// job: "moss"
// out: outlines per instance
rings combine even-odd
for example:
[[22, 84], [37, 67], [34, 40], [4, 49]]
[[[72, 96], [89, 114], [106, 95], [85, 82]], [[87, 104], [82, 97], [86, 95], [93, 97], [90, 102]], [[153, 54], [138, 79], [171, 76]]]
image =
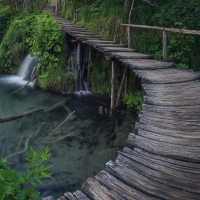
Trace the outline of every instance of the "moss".
[[62, 70], [54, 69], [50, 69], [46, 71], [47, 72], [38, 76], [38, 86], [42, 88], [43, 89], [47, 90], [47, 89], [62, 93], [70, 93], [74, 92], [75, 84], [75, 78], [74, 73], [70, 72], [65, 72]]

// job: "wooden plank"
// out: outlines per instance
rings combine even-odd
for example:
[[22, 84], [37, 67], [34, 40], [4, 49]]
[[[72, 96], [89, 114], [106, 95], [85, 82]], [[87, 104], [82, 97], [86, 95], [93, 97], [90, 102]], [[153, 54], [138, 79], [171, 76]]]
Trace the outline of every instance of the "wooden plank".
[[[200, 175], [200, 164], [198, 163], [183, 161], [166, 157], [165, 157], [158, 155], [152, 154], [139, 148], [134, 148], [134, 153], [137, 152], [137, 153], [145, 156], [150, 158], [152, 163], [153, 159], [155, 161], [161, 161], [161, 163], [163, 162], [167, 163], [166, 165], [170, 167], [175, 166], [179, 169], [177, 170], [182, 170], [184, 169], [189, 172]], [[170, 164], [171, 166], [168, 165]]]
[[160, 155], [176, 159], [181, 160], [200, 163], [200, 157], [199, 153], [200, 149], [199, 147], [183, 146], [181, 145], [164, 142], [159, 141], [147, 138], [140, 136], [134, 134], [129, 134], [127, 141], [127, 143], [132, 145], [135, 147], [140, 148], [148, 152], [150, 152], [154, 154]]
[[170, 68], [175, 66], [175, 63], [171, 62], [166, 62], [150, 59], [138, 59], [140, 60], [136, 59], [119, 59], [119, 61], [128, 66], [129, 66], [130, 69], [155, 69]]
[[85, 193], [92, 199], [99, 200], [122, 200], [122, 198], [121, 198], [115, 194], [113, 193], [105, 187], [102, 185], [96, 180], [92, 178], [88, 178], [86, 182], [83, 183], [82, 188]]
[[147, 195], [134, 188], [131, 187], [125, 184], [113, 176], [109, 174], [109, 173], [105, 171], [102, 171], [96, 175], [95, 178], [97, 180], [103, 185], [110, 190], [111, 190], [116, 194], [124, 199], [129, 200], [149, 200], [153, 200], [156, 198]]
[[111, 52], [133, 52], [136, 50], [132, 49], [123, 47], [98, 47], [98, 49], [101, 49], [99, 50], [106, 52], [104, 53]]
[[143, 83], [154, 83], [158, 84], [162, 83], [166, 84], [171, 83], [177, 83], [189, 81], [195, 80], [200, 78], [200, 73], [188, 71], [188, 70], [175, 69], [171, 68], [167, 68], [165, 69], [147, 70], [133, 70], [139, 78], [141, 78]]
[[[69, 200], [63, 196], [61, 196], [61, 197], [56, 200]], [[72, 200], [72, 199], [71, 198], [71, 200]]]
[[152, 58], [152, 56], [147, 54], [144, 54], [136, 52], [107, 52], [106, 55], [113, 57], [117, 59], [147, 59]]
[[86, 196], [82, 191], [78, 190], [79, 191], [76, 191], [72, 194], [79, 200], [90, 200], [89, 197]]
[[114, 41], [109, 41], [101, 39], [88, 39], [88, 40], [83, 42], [83, 43], [87, 43], [87, 44], [92, 45], [95, 44], [93, 45], [98, 44], [116, 44], [116, 42]]
[[[74, 195], [70, 192], [66, 192], [65, 194], [64, 192], [64, 197], [68, 200], [77, 200], [76, 196], [75, 198]], [[63, 198], [63, 200], [64, 200], [64, 199]]]
[[101, 44], [97, 43], [95, 44], [94, 42], [92, 45], [93, 47], [98, 49], [99, 47], [101, 49], [103, 47], [115, 47], [119, 48], [123, 47], [124, 49], [125, 45], [119, 44], [114, 44], [110, 43], [106, 44], [99, 43]]
[[172, 133], [172, 135], [168, 135], [168, 136], [162, 134], [158, 134], [148, 131], [140, 129], [139, 131], [138, 129], [138, 135], [139, 135], [146, 138], [150, 138], [158, 141], [170, 143], [175, 144], [186, 146], [189, 146], [200, 147], [200, 134], [198, 138], [189, 138], [182, 136], [184, 137], [174, 137]]
[[[173, 188], [186, 191], [190, 193], [199, 194], [200, 196], [200, 189], [199, 184], [200, 186], [200, 181], [198, 180], [198, 176], [192, 176], [192, 174], [170, 169], [170, 170], [165, 168], [165, 172], [163, 172], [160, 168], [156, 169], [156, 167], [152, 168], [149, 166], [145, 166], [147, 162], [137, 157], [135, 159], [131, 157], [131, 159], [122, 155], [118, 155], [118, 156], [115, 162], [118, 165], [125, 165], [127, 168], [132, 169], [137, 172], [150, 179]], [[162, 168], [162, 166], [159, 167]]]
[[138, 148], [134, 148], [134, 150], [132, 150], [128, 148], [124, 148], [123, 152], [119, 152], [118, 154], [126, 157], [136, 162], [138, 162], [152, 169], [154, 169], [163, 172], [167, 174], [176, 176], [176, 175], [184, 177], [189, 179], [190, 180], [194, 179], [194, 180], [198, 181], [199, 180], [200, 172], [200, 164], [198, 163], [193, 163], [182, 161], [177, 160], [157, 155], [144, 151], [143, 150]]
[[87, 40], [90, 39], [100, 39], [100, 37], [99, 36], [91, 35], [77, 34], [71, 34], [72, 36], [81, 41]]
[[148, 178], [137, 172], [132, 169], [127, 168], [126, 166], [118, 165], [111, 161], [110, 161], [106, 163], [106, 171], [126, 184], [130, 186], [130, 187], [137, 188], [142, 192], [150, 196], [154, 197], [158, 199], [168, 199], [179, 200], [188, 199], [199, 200], [199, 195], [182, 190], [177, 189], [157, 182]]
[[195, 130], [191, 132], [191, 131], [189, 132], [180, 128], [180, 130], [177, 130], [177, 128], [173, 130], [171, 126], [167, 124], [161, 123], [163, 124], [154, 124], [153, 121], [148, 122], [144, 122], [143, 120], [142, 124], [140, 121], [140, 123], [136, 122], [135, 127], [136, 130], [140, 129], [149, 131], [160, 134], [165, 135], [169, 135], [169, 136], [173, 135], [174, 137], [195, 138], [193, 139], [197, 138], [198, 140], [200, 132], [200, 131], [196, 130], [195, 132]]
[[53, 200], [53, 197], [51, 196], [49, 196], [42, 199], [43, 200]]
[[[150, 116], [144, 115], [146, 116], [141, 116], [139, 122], [141, 123], [153, 125], [157, 127], [163, 128], [167, 128], [173, 130], [185, 131], [192, 132], [198, 132], [196, 131], [200, 130], [200, 120], [198, 118], [195, 120], [188, 120], [179, 118], [175, 119], [165, 119], [165, 123], [163, 123], [164, 118], [160, 117], [161, 118], [157, 117], [151, 118], [151, 116]], [[192, 133], [191, 136], [192, 138]], [[197, 136], [196, 134], [194, 135]], [[196, 138], [198, 137], [194, 137]]]

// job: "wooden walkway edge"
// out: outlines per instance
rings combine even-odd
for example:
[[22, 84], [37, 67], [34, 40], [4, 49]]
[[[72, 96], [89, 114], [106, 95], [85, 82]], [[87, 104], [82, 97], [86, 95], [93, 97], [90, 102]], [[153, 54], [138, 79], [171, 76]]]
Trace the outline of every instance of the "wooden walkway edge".
[[[175, 63], [155, 60], [149, 55], [138, 53], [133, 49], [127, 48], [120, 44], [117, 44], [113, 41], [106, 41], [71, 22], [57, 16], [53, 15], [54, 18], [60, 25], [66, 33], [74, 37], [77, 41], [87, 44], [97, 49], [102, 52], [107, 56], [114, 58], [130, 68], [142, 81], [142, 87], [145, 94], [143, 101], [142, 109], [139, 120], [136, 124], [137, 134], [130, 133], [126, 142], [132, 145], [134, 149], [124, 148], [123, 152], [119, 152], [115, 161], [108, 161], [104, 169], [93, 178], [89, 178], [82, 184], [82, 189], [72, 193], [67, 192], [57, 200], [157, 200], [200, 200], [200, 73], [187, 70], [175, 69]], [[44, 10], [49, 11], [53, 10], [53, 6], [47, 6]]]

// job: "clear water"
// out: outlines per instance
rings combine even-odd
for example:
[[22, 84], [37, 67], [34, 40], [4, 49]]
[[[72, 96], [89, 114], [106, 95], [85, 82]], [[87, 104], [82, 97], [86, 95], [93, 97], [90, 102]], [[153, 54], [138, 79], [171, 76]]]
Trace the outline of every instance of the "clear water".
[[[65, 104], [60, 106], [55, 109], [48, 112], [41, 112], [13, 121], [4, 123], [0, 123], [0, 135], [5, 135], [4, 139], [0, 141], [0, 156], [6, 157], [11, 156], [14, 152], [23, 150], [26, 139], [31, 136], [29, 143], [34, 149], [38, 151], [45, 148], [48, 144], [52, 156], [47, 163], [53, 166], [50, 170], [53, 174], [53, 179], [47, 179], [43, 181], [44, 184], [37, 187], [41, 192], [42, 198], [51, 195], [55, 198], [61, 197], [65, 191], [74, 191], [81, 188], [82, 183], [89, 177], [92, 177], [104, 168], [106, 162], [111, 159], [115, 159], [118, 150], [122, 150], [127, 138], [128, 133], [134, 129], [134, 124], [137, 118], [134, 112], [122, 110], [118, 113], [116, 118], [109, 118], [108, 112], [109, 104], [109, 98], [101, 97], [88, 93], [79, 93], [71, 95], [62, 95], [48, 91], [44, 91], [36, 87], [28, 86], [22, 90], [10, 96], [9, 95], [22, 86], [22, 82], [18, 81], [8, 81], [14, 77], [3, 74], [0, 74], [0, 117], [21, 113], [30, 110], [43, 107], [47, 107], [67, 99]], [[26, 154], [22, 153], [8, 158], [8, 164], [22, 173], [26, 170], [25, 160]], [[71, 118], [58, 128], [55, 132], [48, 136], [72, 111], [75, 111]], [[70, 133], [74, 134], [70, 137], [60, 139]]]

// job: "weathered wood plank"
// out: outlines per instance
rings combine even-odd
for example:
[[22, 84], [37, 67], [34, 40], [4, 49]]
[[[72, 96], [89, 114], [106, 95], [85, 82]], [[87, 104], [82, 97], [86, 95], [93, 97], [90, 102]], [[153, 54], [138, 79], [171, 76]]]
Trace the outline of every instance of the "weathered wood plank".
[[71, 192], [67, 192], [65, 193], [64, 194], [65, 198], [68, 200], [77, 200], [76, 196], [75, 198], [74, 196]]
[[189, 199], [198, 200], [200, 195], [177, 189], [163, 184], [161, 184], [146, 177], [137, 172], [132, 169], [127, 168], [126, 166], [118, 165], [113, 162], [110, 161], [106, 163], [106, 171], [117, 178], [131, 187], [136, 188], [148, 195], [154, 197], [158, 199], [171, 199], [176, 200]]
[[133, 52], [136, 50], [132, 49], [123, 47], [104, 47], [102, 46], [97, 48], [106, 53], [111, 52]]
[[165, 118], [159, 117], [161, 118], [157, 117], [158, 118], [154, 117], [152, 120], [151, 116], [146, 115], [142, 115], [140, 118], [140, 123], [148, 124], [163, 128], [168, 128], [172, 130], [176, 130], [185, 131], [183, 130], [190, 132], [194, 131], [195, 133], [198, 130], [200, 130], [200, 123], [198, 119], [194, 121], [195, 120], [189, 120], [179, 118], [175, 119], [165, 119], [165, 123], [163, 123], [163, 119]]
[[114, 199], [118, 200], [122, 200], [123, 199], [110, 191], [105, 187], [102, 185], [96, 180], [92, 178], [88, 178], [86, 182], [83, 183], [82, 188], [85, 193], [92, 199], [99, 200], [116, 200]]
[[110, 43], [106, 44], [99, 43], [101, 44], [97, 43], [93, 43], [92, 45], [93, 47], [101, 50], [102, 52], [102, 46], [103, 48], [106, 47], [106, 48], [109, 47], [114, 48], [112, 47], [122, 48], [123, 47], [124, 49], [125, 45], [119, 44], [114, 44]]
[[[61, 197], [56, 200], [68, 200], [68, 199], [63, 196], [61, 196]], [[75, 199], [70, 198], [69, 200], [75, 200]]]
[[175, 66], [175, 63], [171, 62], [166, 62], [150, 59], [138, 59], [140, 60], [136, 59], [119, 59], [119, 61], [128, 66], [129, 66], [130, 69], [157, 69], [170, 68]]
[[138, 130], [138, 135], [143, 137], [153, 139], [158, 141], [165, 142], [169, 143], [176, 144], [184, 146], [193, 146], [200, 147], [200, 136], [199, 134], [199, 138], [192, 138], [178, 137], [170, 136], [172, 135], [168, 136], [159, 134], [157, 134], [149, 131], [141, 130], [142, 129]]
[[154, 83], [158, 84], [162, 83], [166, 84], [171, 83], [177, 83], [189, 81], [199, 79], [200, 77], [200, 73], [188, 71], [188, 70], [175, 69], [171, 68], [167, 68], [165, 69], [147, 70], [133, 70], [139, 78], [141, 78], [143, 83]]
[[131, 161], [129, 158], [125, 157], [122, 155], [118, 155], [117, 159], [116, 159], [115, 163], [119, 165], [123, 165], [135, 171], [152, 180], [171, 187], [189, 192], [190, 193], [199, 194], [200, 196], [200, 189], [199, 184], [200, 186], [200, 182], [198, 179], [198, 175], [197, 177], [185, 172], [183, 173], [177, 170], [168, 169], [164, 172], [161, 170], [154, 167], [153, 169], [149, 166], [144, 166], [147, 162], [144, 160], [138, 159], [140, 160], [135, 159], [131, 157]]
[[200, 131], [196, 130], [188, 132], [189, 131], [183, 130], [176, 130], [178, 129], [173, 130], [171, 126], [167, 124], [154, 124], [153, 121], [147, 122], [142, 121], [144, 122], [140, 123], [142, 122], [138, 123], [138, 121], [135, 125], [135, 129], [138, 130], [140, 129], [149, 131], [160, 134], [165, 135], [169, 135], [169, 136], [173, 135], [174, 137], [178, 137], [182, 138], [183, 137], [187, 138], [191, 138], [195, 139], [196, 137], [198, 140], [200, 132]]
[[107, 172], [106, 171], [102, 171], [96, 175], [95, 178], [96, 179], [103, 185], [107, 188], [111, 190], [117, 194], [119, 196], [127, 200], [148, 200], [153, 200], [156, 198], [147, 195], [134, 188], [131, 187], [125, 184], [111, 175]]
[[144, 150], [151, 153], [168, 157], [180, 160], [184, 160], [187, 161], [200, 163], [199, 147], [183, 146], [181, 145], [164, 142], [159, 141], [148, 138], [148, 139], [144, 137], [130, 133], [127, 140], [127, 143]]
[[148, 59], [153, 57], [150, 55], [140, 53], [136, 52], [107, 52], [106, 55], [113, 57], [117, 59]]
[[76, 191], [72, 194], [79, 200], [90, 200], [82, 191], [78, 190], [79, 191]]
[[176, 174], [183, 177], [185, 176], [189, 179], [199, 180], [200, 172], [200, 164], [198, 163], [192, 163], [173, 159], [153, 154], [150, 153], [138, 148], [134, 148], [134, 150], [132, 150], [128, 148], [124, 148], [123, 152], [119, 152], [118, 154], [126, 157], [136, 162], [138, 162], [152, 169], [154, 169], [163, 172], [167, 174], [176, 176]]
[[109, 41], [101, 39], [89, 39], [85, 41], [82, 42], [90, 45], [103, 44], [116, 44], [116, 42], [114, 41]]

